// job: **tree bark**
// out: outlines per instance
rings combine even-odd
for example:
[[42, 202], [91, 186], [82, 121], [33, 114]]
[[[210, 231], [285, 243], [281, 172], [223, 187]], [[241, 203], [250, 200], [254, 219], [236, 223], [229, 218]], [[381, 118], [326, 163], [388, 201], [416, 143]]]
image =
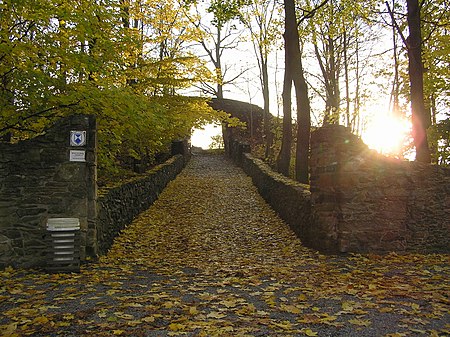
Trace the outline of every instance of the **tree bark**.
[[279, 155], [277, 159], [277, 168], [279, 172], [286, 176], [289, 176], [289, 170], [291, 158], [292, 134], [292, 116], [291, 107], [292, 103], [291, 99], [292, 91], [292, 79], [288, 65], [288, 53], [286, 45], [285, 47], [285, 67], [283, 87], [282, 97], [283, 101], [283, 125], [282, 140], [281, 147]]
[[269, 86], [268, 66], [267, 59], [262, 50], [260, 53], [261, 60], [262, 82], [262, 87], [264, 104], [263, 109], [264, 115], [263, 119], [265, 140], [265, 159], [269, 158], [273, 142], [273, 135], [271, 131], [270, 105]]
[[416, 161], [430, 163], [431, 159], [426, 130], [430, 124], [430, 117], [426, 110], [424, 102], [423, 83], [422, 47], [421, 25], [420, 14], [420, 9], [418, 0], [407, 0], [407, 6], [408, 16], [407, 18], [409, 30], [409, 36], [407, 40], [408, 44], [407, 48], [408, 50], [410, 89], [412, 117], [412, 130], [415, 148], [416, 148]]
[[[307, 90], [307, 86], [302, 67], [301, 56], [297, 23], [295, 12], [295, 4], [294, 0], [284, 0], [285, 10], [285, 31], [284, 35], [285, 43], [285, 55], [286, 59], [285, 82], [283, 92], [283, 109], [285, 116], [288, 112], [290, 120], [291, 110], [291, 89], [293, 80], [295, 86], [297, 113], [297, 142], [296, 153], [295, 176], [298, 181], [305, 183], [309, 183], [309, 154], [310, 132], [310, 104]], [[282, 145], [282, 153], [287, 151]], [[289, 158], [290, 156], [290, 145], [289, 147]], [[285, 136], [283, 131], [283, 141]]]

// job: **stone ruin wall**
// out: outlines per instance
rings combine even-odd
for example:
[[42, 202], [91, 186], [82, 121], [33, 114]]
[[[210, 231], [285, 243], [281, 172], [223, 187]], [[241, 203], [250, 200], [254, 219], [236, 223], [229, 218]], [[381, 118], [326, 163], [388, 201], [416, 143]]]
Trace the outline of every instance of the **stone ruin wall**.
[[[69, 118], [61, 120], [44, 134], [32, 139], [21, 141], [15, 144], [0, 143], [0, 267], [11, 265], [28, 267], [45, 265], [46, 245], [45, 239], [47, 218], [75, 217], [80, 219], [81, 244], [80, 251], [81, 258], [91, 253], [95, 253], [95, 224], [96, 172], [96, 124], [94, 116], [76, 115]], [[70, 146], [70, 131], [86, 131], [86, 145], [77, 147]], [[85, 162], [69, 161], [70, 150], [85, 151]]]
[[[48, 243], [46, 239], [47, 230], [46, 226], [48, 218], [78, 218], [80, 222], [80, 258], [83, 262], [87, 256], [93, 257], [106, 252], [119, 232], [132, 221], [134, 217], [153, 203], [164, 188], [183, 168], [189, 159], [189, 152], [187, 140], [174, 141], [172, 145], [172, 158], [135, 179], [110, 188], [104, 188], [98, 194], [96, 180], [96, 163], [97, 149], [95, 116], [75, 115], [61, 120], [43, 134], [35, 138], [13, 144], [0, 142], [0, 269], [8, 266], [23, 267], [46, 267], [47, 261]], [[71, 146], [70, 139], [71, 131], [86, 131], [86, 144], [82, 146]], [[70, 161], [70, 150], [85, 150], [85, 161]]]
[[387, 252], [391, 251], [436, 252], [450, 252], [450, 170], [439, 166], [406, 161], [385, 157], [368, 148], [360, 139], [341, 126], [329, 126], [313, 132], [311, 140], [311, 202], [316, 221], [317, 234], [323, 237], [322, 249], [333, 252]]
[[368, 148], [358, 137], [352, 134], [344, 127], [336, 125], [318, 129], [311, 135], [311, 179], [309, 189], [296, 186], [295, 182], [274, 172], [264, 163], [248, 154], [248, 146], [237, 141], [231, 141], [229, 156], [250, 175], [264, 198], [294, 230], [305, 245], [323, 252], [332, 254], [350, 252], [368, 253], [407, 252], [431, 253], [438, 252], [450, 252], [450, 170], [442, 167], [399, 160], [385, 157]]

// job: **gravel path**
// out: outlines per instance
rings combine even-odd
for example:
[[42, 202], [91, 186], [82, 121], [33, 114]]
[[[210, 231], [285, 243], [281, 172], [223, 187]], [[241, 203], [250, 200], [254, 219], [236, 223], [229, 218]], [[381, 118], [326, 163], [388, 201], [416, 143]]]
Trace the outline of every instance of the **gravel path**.
[[199, 154], [194, 156], [186, 168], [164, 191], [156, 202], [123, 231], [108, 254], [97, 261], [83, 266], [79, 274], [47, 274], [40, 271], [6, 270], [0, 273], [0, 336], [248, 336], [450, 336], [450, 284], [449, 255], [397, 255], [379, 256], [371, 255], [325, 256], [304, 248], [299, 240], [258, 194], [250, 179], [243, 172], [221, 156]]

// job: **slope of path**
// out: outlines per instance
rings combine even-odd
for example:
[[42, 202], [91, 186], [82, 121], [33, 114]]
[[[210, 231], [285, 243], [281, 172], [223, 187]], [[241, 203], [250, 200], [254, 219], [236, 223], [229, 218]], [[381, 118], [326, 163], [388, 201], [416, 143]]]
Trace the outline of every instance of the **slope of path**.
[[261, 198], [247, 176], [221, 156], [197, 155], [190, 162], [184, 171], [166, 188], [152, 207], [141, 215], [118, 237], [109, 253], [97, 262], [86, 265], [79, 274], [60, 275], [9, 269], [1, 273], [0, 304], [0, 335], [17, 336], [27, 335], [42, 336], [279, 336], [444, 336], [449, 334], [449, 257], [444, 255], [408, 255], [327, 257], [306, 249], [290, 230]]

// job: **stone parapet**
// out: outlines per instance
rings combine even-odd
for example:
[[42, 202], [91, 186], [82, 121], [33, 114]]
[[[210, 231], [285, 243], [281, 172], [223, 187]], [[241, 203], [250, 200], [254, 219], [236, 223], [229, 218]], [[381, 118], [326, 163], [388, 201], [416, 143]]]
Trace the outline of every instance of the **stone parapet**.
[[266, 201], [292, 229], [305, 243], [312, 244], [311, 240], [315, 240], [311, 235], [310, 226], [312, 222], [311, 215], [311, 196], [308, 185], [301, 184], [297, 182], [271, 170], [269, 166], [261, 160], [253, 157], [251, 154], [244, 152], [240, 160], [240, 164], [244, 171], [251, 177], [254, 184], [258, 189], [260, 193]]
[[115, 237], [141, 212], [147, 209], [158, 197], [167, 184], [177, 176], [181, 171], [185, 164], [185, 157], [179, 153], [167, 161], [135, 179], [115, 187], [107, 188], [100, 190], [97, 205], [97, 236], [99, 251], [100, 254], [104, 254], [111, 246]]

